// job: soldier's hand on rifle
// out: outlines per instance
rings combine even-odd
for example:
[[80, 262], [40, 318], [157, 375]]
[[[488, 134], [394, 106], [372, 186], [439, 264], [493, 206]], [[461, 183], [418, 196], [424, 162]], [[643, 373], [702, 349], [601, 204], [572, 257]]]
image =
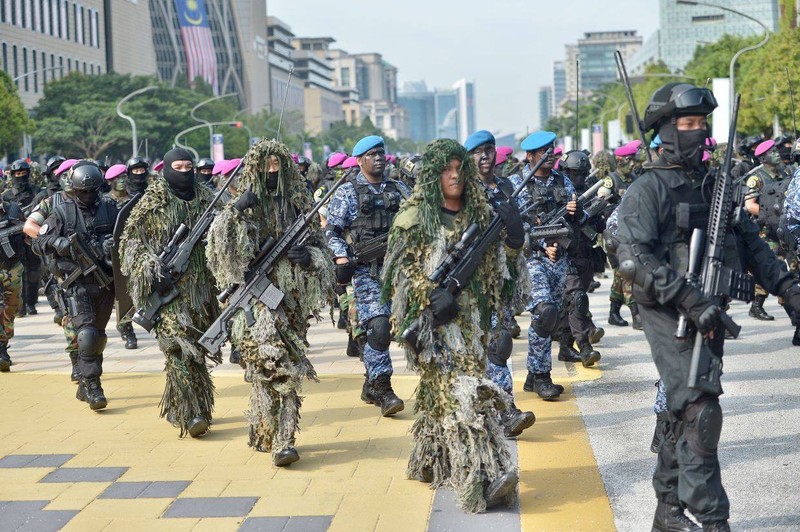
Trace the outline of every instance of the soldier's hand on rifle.
[[439, 326], [447, 323], [456, 318], [460, 310], [460, 308], [454, 296], [445, 290], [437, 287], [432, 293], [430, 297], [430, 303], [429, 307], [433, 313], [434, 319], [434, 325]]
[[306, 269], [311, 265], [311, 256], [306, 246], [296, 245], [290, 248], [287, 252], [287, 257], [291, 262], [300, 266], [301, 268]]
[[568, 214], [571, 215], [575, 215], [577, 211], [578, 207], [577, 200], [577, 196], [573, 193], [572, 199], [567, 203], [565, 207]]
[[151, 281], [151, 285], [154, 290], [161, 295], [165, 295], [169, 293], [173, 288], [173, 284], [169, 278], [163, 275], [156, 273]]
[[240, 212], [241, 212], [256, 205], [258, 201], [258, 197], [251, 190], [247, 190], [239, 197], [233, 207]]
[[53, 240], [51, 245], [54, 251], [60, 256], [66, 256], [70, 254], [71, 245], [69, 241], [66, 237], [58, 237]]
[[337, 283], [341, 285], [346, 285], [350, 283], [354, 273], [355, 265], [350, 260], [345, 257], [340, 257], [336, 259], [335, 270], [335, 275]]
[[558, 258], [558, 242], [553, 242], [553, 243], [545, 247], [545, 253], [551, 262], [556, 262]]
[[520, 214], [515, 202], [513, 201], [500, 203], [496, 209], [506, 228], [507, 237], [505, 241], [508, 246], [513, 249], [519, 249], [524, 245], [525, 239], [525, 231]]
[[689, 318], [694, 324], [702, 335], [707, 338], [713, 338], [715, 329], [719, 323], [721, 311], [720, 307], [707, 298], [703, 296], [699, 290], [693, 288], [684, 297], [680, 305], [685, 311]]

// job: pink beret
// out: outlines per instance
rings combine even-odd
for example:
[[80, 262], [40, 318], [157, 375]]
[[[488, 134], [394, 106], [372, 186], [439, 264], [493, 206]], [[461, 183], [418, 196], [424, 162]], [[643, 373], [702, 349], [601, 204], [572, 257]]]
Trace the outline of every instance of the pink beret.
[[153, 170], [154, 172], [158, 172], [162, 170], [164, 165], [164, 162], [165, 161], [161, 160], [153, 166]]
[[[220, 167], [219, 169], [221, 174], [227, 174], [232, 171], [238, 166], [242, 159], [240, 158], [233, 158], [235, 159], [225, 160], [219, 162]], [[216, 170], [216, 163], [215, 168]], [[212, 172], [213, 175], [213, 169]]]
[[764, 154], [772, 148], [773, 148], [775, 144], [774, 140], [770, 139], [759, 143], [754, 152], [755, 156], [759, 157]]
[[327, 168], [334, 168], [342, 164], [348, 157], [346, 153], [338, 152], [333, 152], [329, 157], [327, 163]]
[[357, 158], [351, 156], [346, 159], [342, 164], [342, 168], [345, 169], [351, 168], [357, 166], [358, 166]]
[[621, 146], [614, 150], [614, 155], [617, 157], [623, 157], [632, 156], [636, 154], [641, 144], [641, 140], [637, 139]]
[[386, 155], [386, 161], [390, 163], [394, 164], [396, 160], [396, 157], [393, 155]]
[[127, 171], [126, 165], [122, 164], [113, 165], [106, 171], [105, 178], [107, 180], [115, 179], [116, 178]]
[[498, 148], [495, 164], [495, 166], [499, 165], [507, 161], [509, 157], [509, 153], [502, 153]]
[[217, 175], [221, 173], [221, 170], [227, 161], [227, 160], [223, 159], [222, 160], [215, 162], [215, 163], [212, 170], [212, 175]]
[[[710, 137], [705, 140], [705, 145], [710, 147], [714, 147], [718, 144], [717, 143], [716, 139]], [[704, 162], [708, 161], [711, 157], [711, 152], [707, 151], [704, 151], [702, 158], [703, 163]]]
[[68, 159], [63, 161], [55, 173], [55, 176], [59, 176], [62, 173], [69, 169], [80, 160], [77, 159]]
[[295, 153], [291, 153], [291, 157], [294, 163], [297, 164], [299, 160], [298, 154]]
[[562, 147], [556, 147], [553, 152], [553, 155], [557, 157], [563, 153], [563, 151]]
[[497, 146], [496, 149], [497, 155], [498, 153], [498, 159], [502, 153], [507, 158], [514, 151], [513, 147], [507, 146]]

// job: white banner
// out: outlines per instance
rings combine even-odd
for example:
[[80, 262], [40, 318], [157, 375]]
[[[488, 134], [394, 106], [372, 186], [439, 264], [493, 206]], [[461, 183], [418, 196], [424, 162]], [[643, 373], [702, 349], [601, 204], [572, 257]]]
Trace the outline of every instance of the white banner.
[[728, 78], [714, 78], [712, 81], [712, 91], [718, 103], [718, 107], [712, 112], [712, 137], [716, 139], [718, 143], [722, 143], [727, 142], [731, 116], [730, 81]]

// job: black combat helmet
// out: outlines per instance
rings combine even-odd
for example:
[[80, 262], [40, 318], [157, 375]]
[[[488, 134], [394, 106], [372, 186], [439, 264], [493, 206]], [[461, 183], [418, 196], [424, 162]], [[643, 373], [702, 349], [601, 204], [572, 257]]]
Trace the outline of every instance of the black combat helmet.
[[400, 176], [405, 183], [411, 187], [413, 187], [421, 170], [422, 164], [422, 155], [414, 155], [404, 160], [399, 166]]
[[560, 159], [559, 169], [568, 172], [568, 176], [571, 177], [574, 175], [588, 175], [591, 169], [591, 163], [588, 155], [583, 150], [572, 150], [563, 154]]
[[[28, 185], [31, 173], [31, 167], [29, 163], [23, 159], [19, 159], [12, 163], [9, 168], [11, 175], [13, 186], [18, 187]], [[20, 176], [15, 175], [16, 173], [24, 170], [25, 174]]]
[[138, 157], [133, 157], [128, 160], [126, 166], [128, 171], [132, 170], [133, 168], [142, 167], [146, 169], [149, 167], [149, 164], [144, 158], [136, 156]]
[[52, 176], [59, 167], [66, 159], [61, 156], [53, 156], [48, 159], [46, 163], [46, 167], [48, 174]]
[[209, 158], [203, 158], [198, 161], [196, 168], [198, 171], [204, 169], [213, 169], [213, 168], [215, 164], [213, 160]]
[[104, 178], [101, 170], [95, 163], [84, 160], [76, 163], [69, 171], [69, 178], [70, 184], [78, 201], [86, 206], [95, 204], [99, 197], [101, 187], [103, 186]]
[[662, 123], [669, 118], [690, 115], [709, 115], [718, 105], [716, 99], [710, 90], [685, 83], [669, 83], [657, 90], [653, 95], [645, 110], [643, 126], [645, 130], [653, 130], [657, 133]]

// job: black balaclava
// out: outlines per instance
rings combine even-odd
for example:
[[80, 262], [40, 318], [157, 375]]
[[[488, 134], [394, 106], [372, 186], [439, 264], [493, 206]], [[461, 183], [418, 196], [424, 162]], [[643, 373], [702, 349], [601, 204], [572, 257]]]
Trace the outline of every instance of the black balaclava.
[[163, 159], [164, 163], [163, 168], [163, 174], [172, 192], [179, 198], [186, 201], [193, 199], [195, 195], [195, 173], [194, 168], [184, 172], [178, 171], [172, 168], [172, 163], [176, 161], [180, 161], [184, 160], [193, 161], [191, 153], [184, 149], [180, 148], [174, 148], [165, 154]]
[[702, 160], [706, 140], [709, 136], [708, 128], [683, 131], [678, 131], [674, 119], [661, 126], [658, 133], [661, 138], [665, 158], [669, 163], [681, 166], [686, 170], [704, 175], [706, 170]]
[[281, 172], [278, 171], [274, 172], [268, 172], [268, 177], [266, 185], [268, 190], [273, 191], [277, 190], [280, 173]]
[[148, 179], [147, 172], [140, 174], [136, 174], [129, 170], [126, 186], [129, 194], [134, 195], [139, 193], [143, 193], [146, 189], [148, 185]]

